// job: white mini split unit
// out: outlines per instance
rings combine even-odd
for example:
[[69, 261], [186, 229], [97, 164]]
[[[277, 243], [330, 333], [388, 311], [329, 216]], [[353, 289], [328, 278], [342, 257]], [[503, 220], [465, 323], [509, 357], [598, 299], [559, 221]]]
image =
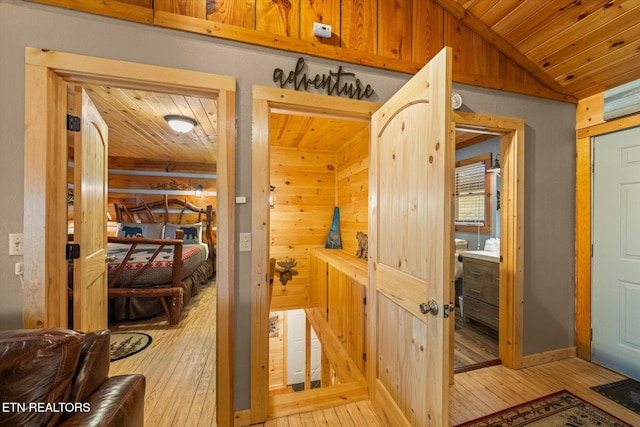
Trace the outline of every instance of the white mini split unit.
[[331, 38], [331, 37], [332, 31], [331, 33], [332, 28], [330, 25], [322, 24], [323, 23], [314, 22], [314, 26], [313, 31], [315, 36], [322, 38]]

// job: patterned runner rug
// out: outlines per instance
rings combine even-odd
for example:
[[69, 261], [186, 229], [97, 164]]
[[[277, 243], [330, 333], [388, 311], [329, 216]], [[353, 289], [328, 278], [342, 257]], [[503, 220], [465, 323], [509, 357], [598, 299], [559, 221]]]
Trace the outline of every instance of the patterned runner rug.
[[112, 332], [110, 336], [110, 352], [111, 362], [125, 358], [135, 354], [147, 348], [152, 343], [152, 337], [144, 333], [134, 332]]
[[630, 425], [585, 401], [567, 391], [565, 390], [553, 394], [474, 420], [459, 425], [458, 427], [515, 426], [537, 426], [541, 427], [570, 426], [631, 427]]

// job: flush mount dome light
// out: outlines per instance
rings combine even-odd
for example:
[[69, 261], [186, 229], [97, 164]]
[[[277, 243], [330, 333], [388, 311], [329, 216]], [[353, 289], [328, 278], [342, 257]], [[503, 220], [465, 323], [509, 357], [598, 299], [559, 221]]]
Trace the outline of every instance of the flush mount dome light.
[[188, 117], [177, 115], [167, 115], [163, 117], [167, 122], [171, 128], [177, 132], [183, 133], [191, 131], [198, 123], [193, 119]]

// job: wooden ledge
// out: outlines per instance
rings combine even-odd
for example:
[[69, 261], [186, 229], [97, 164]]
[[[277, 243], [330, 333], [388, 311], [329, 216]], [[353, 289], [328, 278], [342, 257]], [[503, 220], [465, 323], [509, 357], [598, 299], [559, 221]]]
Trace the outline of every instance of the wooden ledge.
[[367, 260], [362, 259], [344, 250], [338, 249], [329, 249], [319, 247], [311, 250], [312, 255], [328, 263], [333, 267], [355, 280], [366, 287], [368, 283], [368, 264]]

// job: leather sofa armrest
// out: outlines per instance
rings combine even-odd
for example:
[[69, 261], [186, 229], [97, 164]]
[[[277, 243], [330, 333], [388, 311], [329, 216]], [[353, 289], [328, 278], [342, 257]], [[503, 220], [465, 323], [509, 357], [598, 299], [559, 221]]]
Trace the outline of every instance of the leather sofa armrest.
[[74, 402], [84, 402], [88, 396], [96, 390], [108, 377], [110, 365], [110, 330], [104, 330], [94, 331], [86, 333], [81, 352], [78, 366], [72, 386], [69, 401]]
[[144, 411], [145, 379], [144, 375], [133, 374], [131, 375], [123, 375], [110, 377], [99, 386], [97, 390], [88, 397], [82, 404], [83, 409], [64, 416], [57, 425], [62, 426], [73, 426], [84, 427], [88, 426], [139, 427], [144, 425]]

